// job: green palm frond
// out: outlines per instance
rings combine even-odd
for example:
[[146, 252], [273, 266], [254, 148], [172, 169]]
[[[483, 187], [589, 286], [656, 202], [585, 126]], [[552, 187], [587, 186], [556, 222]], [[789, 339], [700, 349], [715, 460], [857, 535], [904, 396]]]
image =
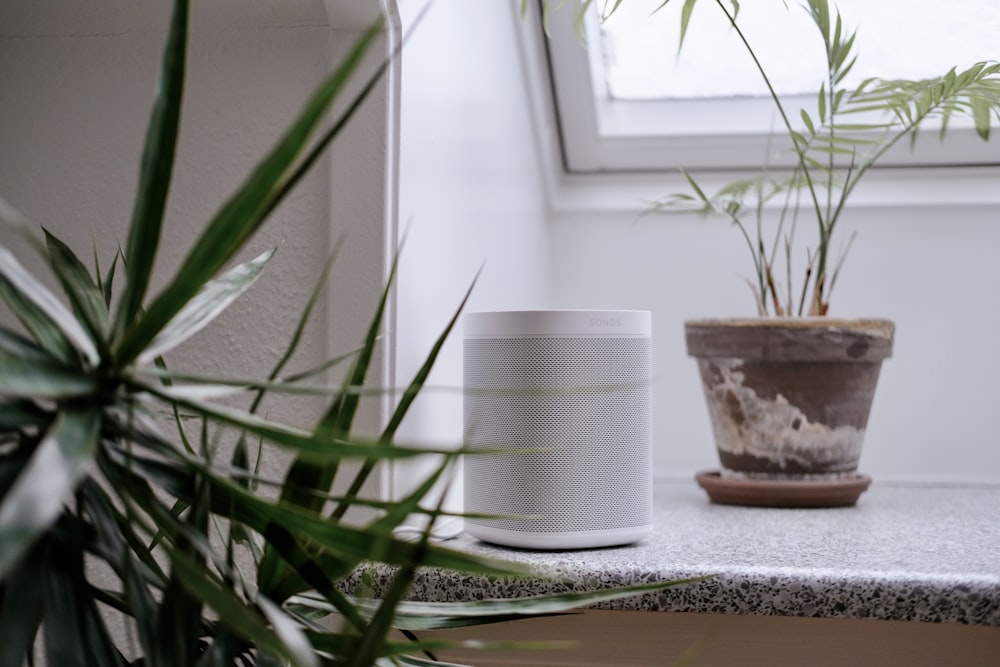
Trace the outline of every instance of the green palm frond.
[[[939, 138], [943, 141], [957, 118], [971, 120], [980, 139], [989, 140], [993, 127], [1000, 121], [1000, 63], [984, 60], [965, 69], [954, 68], [938, 77], [921, 80], [869, 78], [852, 88], [844, 87], [859, 58], [856, 29], [849, 28], [835, 5], [827, 0], [803, 0], [801, 6], [811, 19], [824, 46], [826, 65], [820, 74], [815, 106], [792, 112], [776, 92], [753, 47], [737, 21], [739, 5], [721, 0], [704, 0], [716, 6], [743, 46], [766, 86], [795, 158], [792, 178], [772, 181], [766, 164], [757, 183], [771, 182], [763, 187], [747, 187], [754, 179], [741, 179], [709, 199], [687, 176], [692, 191], [666, 197], [650, 206], [650, 212], [691, 212], [720, 215], [736, 223], [749, 247], [754, 262], [757, 305], [768, 302], [773, 255], [766, 259], [760, 248], [780, 245], [785, 217], [798, 218], [799, 211], [811, 213], [816, 229], [816, 249], [811, 253], [802, 290], [815, 296], [807, 314], [826, 315], [833, 283], [843, 258], [831, 269], [830, 248], [847, 201], [867, 173], [896, 145], [907, 140], [912, 146], [926, 127], [937, 124]], [[784, 193], [791, 195], [782, 209], [777, 234], [770, 244], [761, 237], [763, 205]], [[685, 0], [680, 19], [683, 44], [696, 0]], [[757, 228], [756, 238], [748, 231]]]

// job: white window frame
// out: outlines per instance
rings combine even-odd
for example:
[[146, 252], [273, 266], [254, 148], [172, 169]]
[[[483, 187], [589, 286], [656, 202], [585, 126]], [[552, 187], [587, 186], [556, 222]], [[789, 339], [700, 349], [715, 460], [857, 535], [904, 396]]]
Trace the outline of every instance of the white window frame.
[[[703, 185], [721, 184], [760, 168], [767, 154], [769, 169], [783, 166], [775, 154], [789, 156], [780, 144], [781, 128], [775, 128], [770, 100], [757, 100], [758, 112], [746, 107], [738, 115], [717, 107], [698, 109], [687, 116], [703, 121], [668, 133], [657, 128], [659, 121], [699, 102], [672, 102], [673, 110], [658, 102], [628, 102], [595, 99], [592, 64], [595, 53], [581, 46], [573, 24], [573, 12], [566, 8], [550, 13], [547, 30], [543, 30], [539, 2], [528, 2], [526, 16], [519, 18], [526, 74], [550, 188], [550, 204], [558, 211], [641, 210], [652, 200], [686, 188], [678, 170], [682, 167], [698, 175]], [[915, 152], [904, 142], [865, 177], [865, 183], [852, 196], [851, 206], [1000, 205], [1000, 135], [985, 143], [973, 131], [953, 124], [946, 143], [938, 142], [936, 129], [927, 127]], [[740, 128], [730, 122], [734, 118], [751, 119]], [[709, 130], [707, 123], [718, 124], [719, 130]]]
[[[791, 164], [790, 145], [776, 118], [770, 99], [641, 101], [619, 100], [593, 93], [603, 87], [594, 83], [600, 67], [598, 48], [584, 49], [575, 31], [572, 11], [558, 11], [551, 13], [547, 47], [567, 171], [574, 172], [661, 170], [678, 169], [758, 169], [767, 155], [784, 156], [784, 165]], [[932, 121], [922, 133], [913, 151], [904, 141], [880, 160], [880, 166], [967, 166], [1000, 164], [1000, 143], [987, 143], [978, 138], [971, 123], [952, 123], [947, 142], [939, 142]], [[596, 13], [590, 12], [586, 23], [588, 43], [596, 45], [599, 40]], [[789, 99], [786, 106], [798, 119], [799, 100]], [[769, 161], [769, 166], [782, 166], [782, 162]], [[807, 106], [811, 99], [800, 100]]]

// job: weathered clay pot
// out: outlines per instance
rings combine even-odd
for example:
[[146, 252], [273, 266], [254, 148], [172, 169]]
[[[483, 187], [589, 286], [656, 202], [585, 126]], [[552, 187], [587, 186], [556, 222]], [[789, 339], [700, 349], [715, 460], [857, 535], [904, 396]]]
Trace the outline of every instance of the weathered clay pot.
[[686, 321], [687, 351], [698, 363], [722, 469], [721, 476], [772, 479], [827, 479], [854, 475], [857, 469], [869, 413], [882, 361], [891, 355], [895, 324], [886, 320], [840, 320], [824, 318], [763, 318]]

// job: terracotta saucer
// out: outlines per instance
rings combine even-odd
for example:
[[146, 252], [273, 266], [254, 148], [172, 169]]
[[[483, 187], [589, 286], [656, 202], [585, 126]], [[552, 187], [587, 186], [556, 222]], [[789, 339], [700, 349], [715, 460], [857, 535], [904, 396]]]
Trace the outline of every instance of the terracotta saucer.
[[706, 491], [712, 502], [723, 504], [765, 507], [806, 508], [853, 506], [872, 481], [868, 475], [857, 475], [838, 479], [801, 481], [790, 480], [741, 479], [722, 477], [718, 471], [706, 471], [695, 475], [696, 482]]

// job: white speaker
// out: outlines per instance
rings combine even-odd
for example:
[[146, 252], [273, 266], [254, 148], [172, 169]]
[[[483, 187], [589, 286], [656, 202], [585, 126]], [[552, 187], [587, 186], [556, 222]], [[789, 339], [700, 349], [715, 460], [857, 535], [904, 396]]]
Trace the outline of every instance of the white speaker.
[[481, 540], [501, 545], [533, 549], [568, 549], [613, 546], [635, 542], [650, 533], [652, 512], [651, 433], [651, 314], [647, 311], [614, 311], [555, 310], [549, 311], [509, 311], [468, 313], [464, 318], [464, 429], [468, 448], [481, 451], [464, 457], [464, 496], [467, 532]]

